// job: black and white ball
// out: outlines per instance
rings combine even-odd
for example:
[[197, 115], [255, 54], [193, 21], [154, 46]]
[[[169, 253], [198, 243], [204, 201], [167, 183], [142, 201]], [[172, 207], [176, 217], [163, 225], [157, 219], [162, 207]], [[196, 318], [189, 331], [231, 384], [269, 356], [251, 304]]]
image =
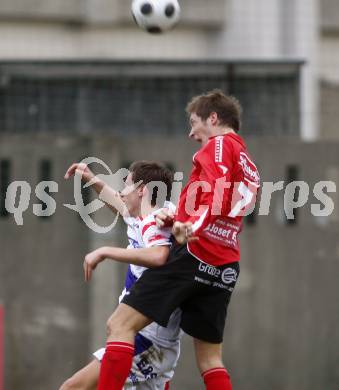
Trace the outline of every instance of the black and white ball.
[[137, 25], [143, 29], [151, 33], [161, 33], [174, 27], [178, 22], [180, 18], [180, 6], [177, 0], [133, 0], [131, 10], [132, 8], [132, 14]]

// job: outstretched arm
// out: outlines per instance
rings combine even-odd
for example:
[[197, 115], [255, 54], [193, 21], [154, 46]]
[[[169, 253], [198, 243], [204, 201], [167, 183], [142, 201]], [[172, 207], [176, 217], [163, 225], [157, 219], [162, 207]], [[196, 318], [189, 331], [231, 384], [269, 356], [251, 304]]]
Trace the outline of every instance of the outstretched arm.
[[113, 247], [102, 247], [88, 254], [85, 258], [83, 266], [84, 266], [85, 280], [88, 281], [91, 279], [92, 273], [98, 264], [106, 259], [114, 260], [123, 263], [132, 264], [148, 268], [152, 268], [160, 266], [166, 262], [169, 252], [169, 246], [165, 245], [161, 246], [160, 245], [147, 248], [133, 248], [129, 249]]
[[69, 167], [64, 176], [66, 180], [76, 175], [80, 176], [82, 181], [86, 183], [93, 182], [92, 187], [98, 195], [100, 200], [101, 200], [114, 212], [119, 211], [122, 215], [126, 215], [126, 208], [120, 196], [119, 192], [115, 190], [106, 184], [96, 176], [94, 174], [88, 167], [85, 163], [74, 163]]

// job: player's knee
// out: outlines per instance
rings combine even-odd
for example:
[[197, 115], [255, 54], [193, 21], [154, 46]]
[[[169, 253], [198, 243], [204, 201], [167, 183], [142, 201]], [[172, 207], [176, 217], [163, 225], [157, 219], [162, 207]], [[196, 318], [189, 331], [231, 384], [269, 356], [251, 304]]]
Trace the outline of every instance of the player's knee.
[[122, 323], [113, 319], [111, 321], [111, 319], [107, 321], [106, 328], [107, 337], [109, 338], [116, 339], [124, 339], [127, 337], [134, 337], [137, 332], [132, 326], [127, 326], [130, 325], [126, 323]]
[[122, 304], [118, 306], [116, 310], [108, 320], [106, 326], [108, 337], [114, 340], [124, 340], [128, 339], [132, 341], [138, 331], [147, 325], [151, 322], [149, 319], [130, 307]]
[[82, 388], [80, 383], [73, 377], [67, 379], [62, 385], [59, 390], [81, 390]]
[[112, 337], [117, 338], [123, 336], [126, 332], [127, 331], [126, 327], [117, 320], [115, 318], [111, 318], [107, 321], [106, 328], [107, 337]]

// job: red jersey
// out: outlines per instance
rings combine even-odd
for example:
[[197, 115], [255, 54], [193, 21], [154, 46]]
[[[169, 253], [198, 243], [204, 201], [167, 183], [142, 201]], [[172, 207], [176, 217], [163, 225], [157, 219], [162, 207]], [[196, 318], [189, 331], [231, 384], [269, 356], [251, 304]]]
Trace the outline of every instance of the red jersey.
[[238, 236], [242, 228], [242, 222], [243, 216], [248, 214], [254, 208], [257, 191], [260, 185], [260, 179], [258, 171], [247, 151], [246, 146], [241, 137], [234, 133], [229, 133], [225, 135], [211, 137], [206, 145], [201, 148], [193, 157], [193, 169], [187, 184], [181, 193], [176, 220], [182, 222], [192, 222], [194, 235], [200, 238], [187, 244], [190, 253], [203, 262], [216, 266], [239, 261], [240, 255]]

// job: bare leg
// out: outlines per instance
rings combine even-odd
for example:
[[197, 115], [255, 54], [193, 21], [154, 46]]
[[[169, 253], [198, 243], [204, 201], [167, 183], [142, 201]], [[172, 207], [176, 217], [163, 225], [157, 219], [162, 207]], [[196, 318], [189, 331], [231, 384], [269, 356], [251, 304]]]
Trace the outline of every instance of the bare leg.
[[194, 342], [195, 349], [197, 362], [198, 367], [202, 375], [205, 385], [205, 390], [232, 390], [232, 385], [230, 377], [226, 369], [224, 368], [222, 360], [222, 344], [213, 344], [199, 340], [195, 339]]
[[223, 367], [222, 356], [222, 344], [214, 344], [206, 342], [196, 339], [194, 339], [194, 345], [197, 363], [199, 369], [201, 373], [205, 372], [211, 369], [218, 367]]
[[126, 380], [131, 369], [134, 349], [134, 342], [137, 332], [142, 329], [152, 321], [128, 305], [121, 303], [107, 322], [107, 335], [108, 335], [105, 353], [101, 363], [98, 390], [105, 390], [110, 389], [121, 390]]
[[95, 359], [85, 367], [77, 372], [70, 378], [63, 383], [59, 390], [96, 390], [99, 377], [100, 369], [100, 362]]
[[142, 314], [128, 305], [121, 303], [109, 319], [107, 323], [107, 341], [122, 342], [134, 344], [134, 339], [138, 331], [139, 331], [152, 322], [152, 321]]

